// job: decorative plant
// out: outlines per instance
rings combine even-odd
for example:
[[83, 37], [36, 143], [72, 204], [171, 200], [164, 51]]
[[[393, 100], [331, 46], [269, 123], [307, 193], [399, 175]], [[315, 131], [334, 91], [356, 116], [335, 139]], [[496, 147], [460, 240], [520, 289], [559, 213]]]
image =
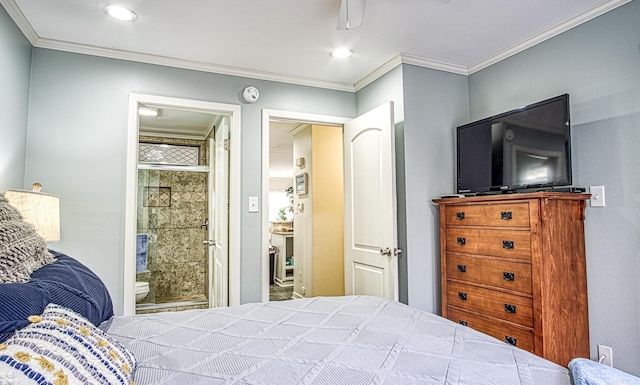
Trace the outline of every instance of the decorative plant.
[[289, 213], [293, 213], [293, 199], [294, 201], [293, 192], [293, 186], [292, 188], [291, 186], [286, 189], [286, 193], [289, 200], [289, 205], [285, 207], [279, 209], [279, 211], [277, 217], [277, 221], [284, 222], [288, 221], [288, 217]]

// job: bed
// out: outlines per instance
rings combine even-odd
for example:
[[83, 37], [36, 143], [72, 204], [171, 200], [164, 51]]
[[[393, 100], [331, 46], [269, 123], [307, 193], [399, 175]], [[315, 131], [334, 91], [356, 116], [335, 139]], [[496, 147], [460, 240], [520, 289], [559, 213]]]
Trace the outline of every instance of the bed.
[[397, 302], [370, 296], [347, 296], [343, 297], [323, 297], [277, 302], [246, 304], [237, 307], [144, 315], [116, 317], [108, 321], [107, 332], [125, 346], [137, 358], [136, 384], [352, 384], [445, 384], [504, 385], [523, 384], [570, 384], [568, 371], [560, 366], [471, 329], [429, 313], [417, 310]]
[[[28, 283], [0, 284], [0, 308], [4, 309], [12, 302], [24, 303], [24, 290], [36, 290], [39, 299], [30, 303], [26, 312], [0, 312], [0, 330], [12, 336], [0, 344], [0, 384], [61, 383], [75, 384], [86, 383], [154, 385], [167, 384], [350, 384], [371, 384], [514, 385], [569, 385], [571, 380], [567, 369], [481, 333], [443, 318], [394, 301], [368, 296], [320, 297], [278, 302], [244, 304], [236, 307], [130, 316], [112, 316], [110, 296], [96, 275], [72, 258], [55, 251], [56, 261], [36, 271]], [[52, 369], [46, 372], [42, 362], [47, 362]], [[45, 303], [61, 301], [67, 304]], [[66, 382], [56, 382], [63, 376]]]
[[[182, 384], [193, 385], [204, 384], [285, 385], [289, 384], [464, 385], [570, 385], [571, 377], [567, 369], [462, 325], [394, 301], [368, 296], [321, 297], [278, 302], [246, 304], [234, 307], [132, 316], [114, 316], [111, 298], [100, 277], [72, 257], [47, 249], [44, 241], [0, 193], [0, 385], [40, 384], [45, 385], [105, 384], [138, 385]], [[577, 378], [587, 385], [593, 369], [577, 361], [574, 366], [585, 366]]]

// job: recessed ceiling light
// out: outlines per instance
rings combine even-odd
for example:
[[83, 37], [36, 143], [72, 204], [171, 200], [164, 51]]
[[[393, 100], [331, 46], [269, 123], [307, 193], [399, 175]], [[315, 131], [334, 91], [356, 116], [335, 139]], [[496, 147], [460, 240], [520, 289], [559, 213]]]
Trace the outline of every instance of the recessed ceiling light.
[[104, 7], [103, 9], [106, 14], [118, 20], [125, 21], [133, 21], [137, 20], [137, 14], [131, 10], [125, 7], [119, 5], [115, 5], [111, 4]]
[[354, 51], [348, 48], [344, 47], [340, 47], [335, 49], [330, 52], [330, 56], [334, 58], [338, 58], [339, 59], [351, 57], [354, 53]]
[[140, 116], [142, 116], [157, 117], [162, 115], [162, 110], [158, 108], [140, 106], [138, 110]]

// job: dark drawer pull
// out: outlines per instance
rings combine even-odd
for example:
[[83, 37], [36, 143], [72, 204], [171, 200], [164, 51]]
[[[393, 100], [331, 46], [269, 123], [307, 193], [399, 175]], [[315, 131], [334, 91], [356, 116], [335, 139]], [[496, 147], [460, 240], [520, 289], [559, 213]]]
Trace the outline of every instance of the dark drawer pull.
[[505, 342], [511, 345], [516, 346], [517, 346], [517, 339], [513, 337], [507, 335], [505, 338]]
[[505, 312], [510, 313], [516, 313], [516, 306], [511, 304], [504, 304], [504, 308]]
[[463, 292], [458, 292], [458, 298], [463, 301], [466, 301], [467, 299], [467, 294]]
[[511, 220], [512, 218], [512, 212], [510, 211], [505, 211], [501, 212], [501, 219], [504, 220]]
[[503, 248], [506, 249], [513, 249], [514, 247], [514, 241], [503, 240], [502, 243]]
[[463, 237], [457, 237], [457, 244], [460, 245], [465, 245], [466, 243], [466, 239]]
[[515, 279], [515, 274], [511, 272], [503, 272], [503, 279], [507, 281], [514, 281]]
[[457, 271], [463, 273], [467, 272], [466, 271], [466, 265], [464, 265], [458, 264], [457, 267]]
[[465, 213], [463, 212], [456, 212], [456, 217], [458, 220], [462, 220], [465, 219]]
[[467, 326], [467, 322], [463, 320], [459, 320], [458, 323], [464, 326]]

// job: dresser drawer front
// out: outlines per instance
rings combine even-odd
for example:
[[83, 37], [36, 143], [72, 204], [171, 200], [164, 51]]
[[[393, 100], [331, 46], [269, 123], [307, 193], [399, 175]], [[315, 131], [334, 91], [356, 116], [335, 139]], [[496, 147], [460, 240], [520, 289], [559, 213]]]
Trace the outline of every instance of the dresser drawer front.
[[447, 282], [447, 298], [448, 304], [463, 309], [478, 312], [518, 324], [528, 327], [533, 327], [533, 318], [532, 299], [502, 292], [454, 282]]
[[447, 205], [445, 211], [446, 221], [446, 225], [481, 226], [518, 227], [529, 227], [530, 220], [529, 215], [529, 205], [525, 203], [482, 204], [468, 205]]
[[490, 230], [458, 228], [449, 228], [447, 231], [447, 251], [452, 252], [486, 255], [528, 260], [531, 260], [531, 235], [529, 231], [506, 230]]
[[505, 322], [495, 319], [487, 319], [478, 315], [451, 307], [447, 308], [447, 318], [457, 323], [462, 324], [494, 337], [502, 341], [533, 353], [535, 349], [534, 344], [534, 336], [532, 331], [522, 329], [512, 326]]
[[520, 263], [505, 261], [501, 260], [460, 255], [447, 255], [446, 266], [446, 270], [447, 278], [476, 283], [512, 290], [531, 295], [532, 291], [531, 265], [527, 263]]

